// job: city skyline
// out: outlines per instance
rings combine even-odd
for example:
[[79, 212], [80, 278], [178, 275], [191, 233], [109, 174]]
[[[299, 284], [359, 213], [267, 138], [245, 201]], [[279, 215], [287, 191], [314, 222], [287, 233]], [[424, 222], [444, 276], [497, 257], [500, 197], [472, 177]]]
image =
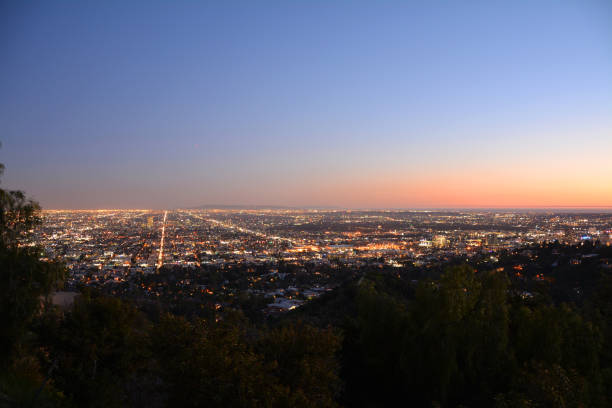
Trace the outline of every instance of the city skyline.
[[0, 1], [0, 338], [0, 405], [15, 407], [209, 407], [293, 407], [362, 408], [404, 405], [414, 407], [612, 407], [612, 0], [502, 0], [498, 1], [356, 0], [134, 0], [74, 1]]
[[225, 2], [204, 4], [187, 2], [82, 3], [16, 2], [3, 6], [0, 21], [4, 62], [0, 67], [3, 90], [0, 94], [0, 162], [6, 165], [1, 187], [22, 189], [48, 209], [143, 208], [165, 209], [197, 207], [208, 204], [252, 206], [367, 208], [612, 208], [612, 75], [612, 6], [607, 1], [517, 2], [435, 5], [426, 2], [348, 3]]

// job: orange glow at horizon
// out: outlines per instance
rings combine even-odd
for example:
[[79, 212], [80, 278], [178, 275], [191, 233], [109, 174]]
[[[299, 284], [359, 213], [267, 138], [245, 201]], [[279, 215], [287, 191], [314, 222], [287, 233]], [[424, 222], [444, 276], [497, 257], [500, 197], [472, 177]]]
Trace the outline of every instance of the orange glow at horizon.
[[477, 174], [466, 172], [456, 172], [451, 174], [435, 174], [410, 176], [393, 175], [373, 177], [341, 183], [330, 182], [319, 186], [318, 195], [311, 197], [319, 202], [336, 202], [340, 207], [401, 208], [417, 207], [426, 208], [476, 208], [480, 207], [501, 208], [583, 207], [612, 207], [612, 177], [605, 177], [604, 173], [597, 175], [563, 175], [542, 173], [530, 174], [521, 173], [509, 175], [501, 173]]

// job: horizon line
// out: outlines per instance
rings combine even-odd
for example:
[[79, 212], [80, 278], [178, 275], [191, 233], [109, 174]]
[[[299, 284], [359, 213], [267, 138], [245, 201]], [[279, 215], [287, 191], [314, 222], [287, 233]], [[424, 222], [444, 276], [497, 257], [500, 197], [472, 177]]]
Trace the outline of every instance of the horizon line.
[[351, 211], [462, 211], [499, 211], [503, 210], [512, 211], [525, 211], [536, 210], [540, 211], [553, 210], [601, 210], [612, 211], [612, 206], [599, 206], [595, 205], [585, 206], [482, 206], [452, 206], [410, 207], [353, 207], [331, 206], [294, 206], [272, 205], [208, 205], [204, 206], [190, 207], [152, 208], [112, 207], [103, 208], [101, 207], [91, 208], [43, 208], [42, 211], [150, 211], [221, 210], [306, 210]]

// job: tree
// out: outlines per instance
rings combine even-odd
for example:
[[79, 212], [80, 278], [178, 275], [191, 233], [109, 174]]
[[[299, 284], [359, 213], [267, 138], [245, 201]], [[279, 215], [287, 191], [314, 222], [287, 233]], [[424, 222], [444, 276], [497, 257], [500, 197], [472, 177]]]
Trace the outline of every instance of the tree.
[[280, 385], [271, 374], [271, 367], [265, 364], [263, 358], [252, 350], [246, 341], [245, 325], [222, 322], [208, 322], [201, 320], [189, 321], [184, 318], [166, 314], [153, 330], [152, 337], [153, 355], [158, 357], [159, 373], [167, 399], [168, 406], [192, 407], [262, 407], [280, 406], [279, 401], [287, 401], [289, 391]]
[[289, 389], [291, 406], [298, 407], [333, 407], [337, 405], [335, 401], [340, 388], [339, 369], [339, 363], [336, 355], [339, 351], [341, 343], [341, 337], [333, 328], [320, 329], [298, 321], [287, 325], [264, 332], [258, 343], [258, 349], [263, 355], [264, 359], [274, 367], [272, 371], [281, 385]]
[[72, 309], [59, 319], [56, 325], [45, 333], [45, 346], [50, 359], [57, 361], [57, 367], [53, 375], [54, 383], [70, 397], [78, 406], [101, 407], [125, 406], [129, 399], [127, 386], [132, 378], [137, 375], [140, 368], [147, 369], [147, 362], [151, 357], [148, 351], [148, 323], [142, 314], [133, 306], [116, 298], [94, 296], [84, 293], [76, 299]]
[[[52, 404], [51, 400], [45, 398], [46, 393], [41, 392], [45, 381], [38, 364], [33, 356], [34, 338], [31, 334], [32, 323], [49, 304], [48, 297], [52, 290], [60, 285], [67, 273], [61, 262], [43, 262], [40, 258], [42, 252], [40, 248], [31, 245], [28, 239], [33, 228], [41, 222], [40, 207], [35, 201], [27, 198], [23, 192], [0, 189], [0, 328], [0, 369], [4, 375], [0, 379], [0, 389], [11, 399], [22, 405], [33, 404], [43, 406], [46, 402]], [[5, 167], [0, 163], [0, 176]]]
[[[0, 188], [0, 325], [4, 328], [0, 332], [0, 367], [6, 366], [18, 343], [22, 340], [26, 330], [33, 318], [39, 314], [41, 308], [45, 306], [45, 300], [52, 290], [60, 284], [65, 276], [66, 270], [60, 262], [44, 262], [40, 260], [41, 249], [34, 246], [25, 245], [32, 228], [41, 223], [40, 206], [32, 200], [26, 198], [24, 193], [20, 191], [7, 191]], [[4, 170], [4, 166], [0, 164], [0, 176]]]

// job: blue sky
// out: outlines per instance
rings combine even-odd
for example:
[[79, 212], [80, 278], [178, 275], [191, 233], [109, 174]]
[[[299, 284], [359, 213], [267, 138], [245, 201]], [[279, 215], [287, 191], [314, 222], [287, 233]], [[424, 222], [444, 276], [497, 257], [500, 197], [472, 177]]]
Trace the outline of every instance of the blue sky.
[[137, 1], [131, 2], [43, 1], [39, 2], [7, 1], [0, 6], [0, 142], [0, 159], [7, 167], [1, 186], [24, 189], [46, 208], [167, 208], [214, 204], [330, 205], [346, 207], [503, 206], [577, 205], [612, 206], [612, 5], [609, 1], [407, 2], [305, 1], [253, 2]]

